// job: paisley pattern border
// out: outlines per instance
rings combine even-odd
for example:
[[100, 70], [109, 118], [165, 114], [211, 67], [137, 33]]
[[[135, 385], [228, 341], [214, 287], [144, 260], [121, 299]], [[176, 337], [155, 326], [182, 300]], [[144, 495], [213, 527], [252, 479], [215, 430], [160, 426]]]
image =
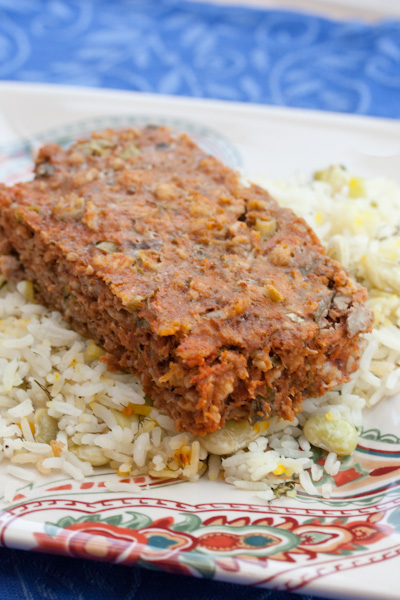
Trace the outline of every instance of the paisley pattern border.
[[360, 437], [366, 440], [372, 441], [383, 442], [381, 443], [400, 445], [400, 437], [395, 435], [396, 434], [388, 433], [382, 434], [379, 429], [375, 428], [371, 428], [367, 430], [363, 430]]
[[136, 564], [166, 571], [215, 579], [240, 579], [243, 583], [270, 587], [279, 583], [279, 588], [288, 591], [298, 590], [319, 578], [329, 574], [383, 561], [400, 556], [400, 545], [393, 534], [400, 532], [400, 496], [394, 500], [361, 510], [299, 509], [295, 507], [246, 505], [225, 503], [192, 505], [176, 501], [150, 498], [109, 498], [92, 502], [63, 498], [38, 499], [19, 504], [3, 512], [0, 517], [0, 542], [2, 546], [12, 546], [13, 535], [26, 526], [24, 533], [24, 547], [29, 550], [62, 554], [72, 557], [99, 560], [128, 565]]

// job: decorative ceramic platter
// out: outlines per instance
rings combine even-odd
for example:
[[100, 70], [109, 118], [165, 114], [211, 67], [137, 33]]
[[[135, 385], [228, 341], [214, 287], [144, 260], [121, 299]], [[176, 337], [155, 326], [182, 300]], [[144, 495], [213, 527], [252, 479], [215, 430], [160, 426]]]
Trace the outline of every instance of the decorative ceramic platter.
[[[105, 492], [104, 482], [111, 474], [101, 469], [80, 483], [60, 475], [50, 480], [39, 476], [33, 485], [22, 483], [10, 505], [0, 500], [0, 544], [4, 546], [142, 566], [191, 575], [291, 591], [301, 591], [332, 597], [397, 599], [400, 554], [400, 398], [391, 398], [366, 413], [363, 432], [356, 453], [345, 461], [335, 478], [325, 477], [335, 488], [329, 501], [299, 493], [296, 499], [282, 498], [269, 505], [258, 500], [253, 494], [206, 478], [196, 483], [157, 482], [151, 479], [135, 478], [142, 488], [140, 495]], [[357, 175], [399, 177], [400, 143], [400, 123], [362, 118], [218, 102], [109, 91], [2, 83], [0, 87], [0, 180], [10, 183], [29, 176], [31, 168], [31, 150], [46, 140], [64, 144], [93, 129], [159, 122], [189, 133], [210, 152], [251, 177], [288, 178], [297, 172], [308, 173], [334, 163], [346, 164]], [[0, 465], [0, 494], [8, 480], [4, 464]]]

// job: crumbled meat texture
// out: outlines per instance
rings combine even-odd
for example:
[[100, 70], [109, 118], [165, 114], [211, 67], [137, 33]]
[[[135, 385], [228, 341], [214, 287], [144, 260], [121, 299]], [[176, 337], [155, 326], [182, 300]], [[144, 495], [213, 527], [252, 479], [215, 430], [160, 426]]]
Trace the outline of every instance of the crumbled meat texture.
[[38, 154], [35, 180], [10, 187], [0, 186], [0, 223], [2, 238], [0, 267], [8, 278], [33, 280], [38, 300], [60, 311], [73, 327], [105, 347], [109, 367], [136, 372], [158, 408], [175, 420], [177, 429], [202, 435], [221, 427], [227, 419], [265, 417], [272, 410], [288, 420], [300, 411], [303, 397], [318, 396], [346, 380], [355, 369], [362, 350], [362, 333], [371, 329], [371, 313], [364, 307], [367, 291], [353, 281], [338, 263], [330, 259], [309, 226], [291, 211], [280, 207], [266, 191], [254, 185], [243, 186], [237, 173], [204, 152], [186, 135], [173, 136], [167, 128], [150, 126], [141, 130], [105, 131], [95, 133], [66, 150], [56, 145], [45, 145]]

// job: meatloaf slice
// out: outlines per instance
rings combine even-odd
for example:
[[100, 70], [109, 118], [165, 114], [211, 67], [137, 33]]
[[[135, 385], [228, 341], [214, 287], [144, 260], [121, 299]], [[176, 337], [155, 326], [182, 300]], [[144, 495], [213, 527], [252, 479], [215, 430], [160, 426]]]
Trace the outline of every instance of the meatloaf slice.
[[348, 379], [357, 366], [362, 347], [361, 334], [371, 328], [371, 316], [365, 305], [367, 291], [352, 280], [340, 265], [329, 258], [310, 227], [289, 209], [281, 208], [266, 191], [254, 185], [244, 186], [238, 174], [198, 147], [187, 135], [173, 136], [167, 128], [150, 126], [140, 130], [100, 131], [66, 149], [46, 144], [37, 155], [35, 181], [0, 188], [1, 265], [7, 277], [25, 277], [33, 282], [38, 299], [62, 313], [72, 326], [106, 348], [109, 366], [137, 373], [156, 406], [175, 420], [177, 429], [202, 435], [221, 427], [227, 419], [260, 418], [273, 411], [290, 420], [300, 410], [303, 397], [320, 395]]

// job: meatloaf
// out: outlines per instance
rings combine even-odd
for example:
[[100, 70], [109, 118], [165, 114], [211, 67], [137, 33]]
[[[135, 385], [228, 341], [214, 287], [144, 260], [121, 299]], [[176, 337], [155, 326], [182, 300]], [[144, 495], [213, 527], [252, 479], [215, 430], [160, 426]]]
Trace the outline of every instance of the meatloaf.
[[166, 128], [151, 125], [142, 129], [100, 131], [66, 149], [56, 145], [45, 145], [37, 155], [34, 180], [11, 187], [0, 186], [1, 266], [7, 278], [31, 280], [39, 300], [62, 313], [75, 329], [104, 346], [109, 367], [135, 372], [157, 408], [174, 419], [177, 430], [203, 435], [221, 427], [227, 419], [256, 419], [268, 417], [271, 411], [289, 420], [301, 410], [302, 398], [318, 396], [347, 380], [356, 367], [363, 347], [362, 334], [371, 328], [371, 314], [365, 306], [367, 291], [352, 280], [340, 264], [329, 258], [310, 227], [290, 210], [281, 207], [263, 188], [244, 184], [237, 173], [203, 151], [186, 135], [174, 135]]

